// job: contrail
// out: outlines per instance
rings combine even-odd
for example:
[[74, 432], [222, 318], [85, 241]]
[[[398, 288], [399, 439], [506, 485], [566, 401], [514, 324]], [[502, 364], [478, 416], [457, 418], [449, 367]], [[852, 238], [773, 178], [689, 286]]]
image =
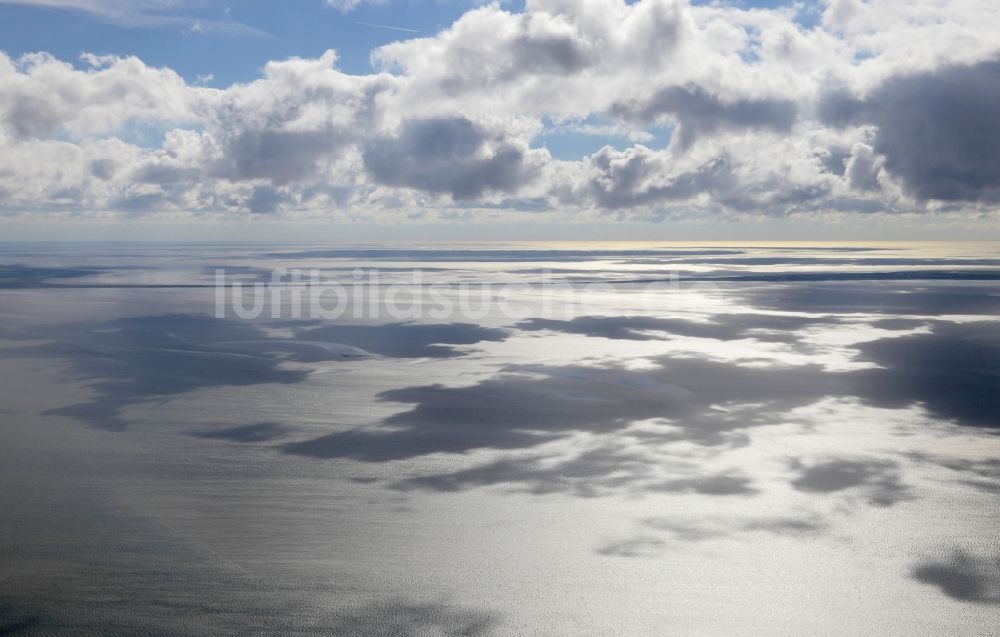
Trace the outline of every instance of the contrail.
[[347, 20], [345, 21], [360, 25], [372, 27], [399, 31], [406, 32], [417, 33], [421, 32], [418, 30], [412, 29], [379, 24], [359, 21], [351, 20]]

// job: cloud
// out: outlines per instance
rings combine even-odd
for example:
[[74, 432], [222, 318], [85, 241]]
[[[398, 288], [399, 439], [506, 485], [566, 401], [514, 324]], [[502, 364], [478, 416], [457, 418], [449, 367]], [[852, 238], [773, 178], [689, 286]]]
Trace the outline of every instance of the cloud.
[[340, 11], [347, 12], [355, 8], [364, 2], [362, 0], [324, 0], [325, 4], [334, 8]]
[[822, 99], [820, 111], [825, 120], [836, 125], [869, 124], [875, 127], [872, 146], [855, 145], [848, 171], [852, 187], [867, 185], [867, 189], [875, 188], [873, 151], [883, 158], [885, 169], [901, 180], [905, 189], [916, 198], [949, 201], [1000, 201], [1000, 162], [993, 151], [1000, 143], [1000, 124], [995, 116], [995, 106], [1000, 100], [1000, 60], [993, 59], [970, 65], [946, 66], [926, 72], [908, 73], [891, 76], [863, 98], [855, 98], [841, 91], [831, 92]]
[[233, 181], [266, 180], [275, 185], [297, 182], [308, 183], [333, 176], [328, 173], [357, 141], [364, 128], [375, 126], [378, 94], [389, 89], [392, 80], [383, 76], [351, 76], [336, 70], [336, 52], [328, 51], [318, 59], [293, 59], [267, 64], [262, 79], [215, 93], [205, 106], [209, 113], [208, 133], [203, 142], [208, 160], [207, 170], [213, 175]]
[[512, 192], [534, 176], [529, 164], [531, 154], [526, 148], [492, 137], [466, 118], [436, 118], [405, 121], [398, 135], [372, 140], [363, 151], [364, 166], [378, 183], [432, 192], [447, 193], [459, 201], [477, 197], [489, 192]]
[[250, 212], [256, 214], [270, 214], [275, 213], [286, 199], [285, 195], [279, 191], [269, 186], [263, 185], [255, 186], [247, 202], [247, 207]]
[[[671, 0], [648, 0], [630, 5], [618, 0], [579, 1], [549, 0], [529, 4], [522, 13], [511, 12], [493, 4], [471, 10], [433, 38], [412, 39], [383, 46], [374, 52], [373, 59], [384, 68], [397, 70], [410, 80], [405, 90], [407, 100], [420, 108], [437, 109], [460, 99], [468, 112], [505, 111], [521, 115], [585, 115], [598, 105], [609, 103], [621, 81], [630, 74], [625, 69], [639, 71], [657, 67], [671, 58], [687, 27], [684, 3]], [[601, 91], [593, 90], [595, 81], [605, 85]]]
[[674, 164], [666, 154], [638, 145], [620, 152], [608, 146], [583, 161], [585, 181], [575, 192], [581, 200], [593, 200], [598, 207], [613, 209], [629, 208], [673, 200], [686, 200], [702, 194], [721, 194], [732, 189], [736, 183], [730, 163], [726, 158], [715, 158], [690, 170], [678, 172]]
[[[0, 82], [12, 87], [0, 95], [0, 141], [9, 151], [0, 157], [0, 189], [10, 183], [7, 207], [59, 206], [55, 193], [67, 193], [66, 206], [84, 206], [92, 209], [189, 210], [275, 212], [281, 203], [289, 207], [330, 204], [337, 182], [350, 184], [363, 174], [356, 148], [359, 131], [374, 124], [375, 96], [392, 84], [387, 76], [348, 76], [334, 69], [336, 55], [331, 51], [315, 60], [294, 59], [266, 64], [261, 80], [220, 90], [188, 85], [171, 70], [151, 69], [135, 58], [85, 58], [87, 67], [81, 70], [44, 55], [30, 55], [14, 61], [0, 55]], [[109, 136], [130, 127], [165, 129], [160, 147], [144, 148]]]
[[[178, 6], [186, 3], [173, 0], [0, 0], [0, 3], [27, 5], [49, 8], [78, 10], [110, 17], [123, 17], [146, 11], [156, 11]], [[193, 4], [191, 1], [185, 4]]]
[[209, 4], [201, 0], [0, 0], [0, 4], [10, 4], [31, 6], [53, 10], [62, 10], [83, 12], [117, 25], [129, 27], [179, 29], [188, 34], [208, 34], [259, 37], [272, 37], [267, 33], [254, 27], [228, 19], [228, 11], [212, 12]]
[[[989, 205], [1000, 200], [1000, 168], [992, 151], [1000, 139], [992, 109], [1000, 93], [995, 33], [1000, 26], [1000, 9], [985, 0], [970, 0], [945, 12], [936, 1], [830, 3], [819, 26], [803, 27], [787, 9], [754, 9], [672, 0], [537, 0], [514, 12], [495, 4], [472, 8], [437, 34], [389, 43], [371, 52], [377, 72], [355, 75], [338, 70], [336, 53], [268, 62], [255, 81], [214, 89], [133, 58], [86, 56], [75, 65], [40, 52], [13, 59], [0, 53], [0, 211], [12, 214], [93, 211], [217, 216], [244, 213], [421, 217], [500, 215], [509, 209], [551, 216], [660, 219], [704, 215], [746, 216], [946, 209], [971, 215], [992, 214]], [[542, 146], [548, 132], [628, 131], [628, 138], [645, 142], [556, 160]], [[201, 11], [200, 3], [53, 1], [34, 4], [87, 11], [113, 19], [170, 18], [176, 10]], [[653, 142], [670, 135], [665, 148]]]
[[643, 103], [619, 104], [612, 107], [612, 112], [621, 117], [638, 120], [647, 124], [655, 122], [668, 114], [680, 122], [680, 129], [673, 139], [680, 149], [688, 149], [699, 137], [720, 131], [744, 129], [759, 129], [777, 132], [788, 132], [797, 118], [797, 104], [789, 99], [755, 99], [743, 98], [732, 101], [726, 101], [698, 86], [676, 86], [663, 89]]
[[28, 54], [14, 61], [0, 52], [0, 121], [5, 129], [19, 139], [45, 138], [63, 131], [77, 137], [106, 134], [131, 121], [177, 123], [199, 121], [193, 102], [200, 91], [188, 87], [180, 76], [172, 70], [151, 68], [135, 57], [122, 58], [83, 55], [84, 69], [80, 70], [47, 54]]
[[851, 189], [865, 192], [879, 189], [878, 177], [881, 167], [881, 161], [875, 155], [872, 147], [859, 142], [852, 148], [850, 156], [844, 160], [844, 170], [845, 176]]

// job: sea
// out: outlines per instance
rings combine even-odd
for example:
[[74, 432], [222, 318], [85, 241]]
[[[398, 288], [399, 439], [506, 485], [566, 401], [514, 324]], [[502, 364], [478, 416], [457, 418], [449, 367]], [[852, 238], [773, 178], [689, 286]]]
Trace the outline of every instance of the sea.
[[1000, 243], [707, 242], [316, 244], [311, 243], [0, 243], [0, 635], [642, 636], [647, 635], [997, 635], [1000, 618]]

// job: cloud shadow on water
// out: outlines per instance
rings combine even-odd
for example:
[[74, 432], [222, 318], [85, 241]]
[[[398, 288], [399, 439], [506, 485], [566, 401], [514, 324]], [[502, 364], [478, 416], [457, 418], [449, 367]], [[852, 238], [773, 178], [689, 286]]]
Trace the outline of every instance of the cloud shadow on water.
[[462, 637], [481, 637], [494, 634], [499, 619], [490, 612], [436, 603], [416, 603], [401, 601], [372, 603], [339, 613], [332, 625], [332, 634], [344, 637], [419, 637], [427, 635], [436, 635]]
[[497, 342], [505, 340], [509, 334], [507, 330], [485, 327], [468, 323], [425, 324], [413, 323], [392, 323], [367, 325], [330, 324], [296, 331], [296, 340], [332, 342], [347, 344], [373, 354], [397, 358], [451, 358], [463, 355], [462, 351], [455, 349], [452, 345], [472, 345], [483, 341]]
[[829, 529], [829, 522], [825, 517], [812, 513], [731, 518], [708, 517], [700, 519], [688, 519], [678, 516], [649, 517], [641, 521], [644, 527], [651, 530], [668, 534], [672, 540], [683, 542], [701, 542], [734, 537], [754, 533], [762, 533], [775, 536], [787, 536], [801, 538], [816, 537]]
[[946, 596], [962, 601], [1000, 605], [1000, 558], [984, 558], [975, 556], [956, 548], [947, 558], [925, 561], [914, 568], [912, 574], [917, 581], [937, 586]]
[[[101, 429], [122, 430], [129, 425], [121, 412], [128, 406], [172, 397], [203, 388], [298, 383], [306, 379], [310, 370], [284, 367], [284, 361], [314, 362], [365, 357], [373, 353], [404, 358], [417, 357], [453, 357], [463, 354], [447, 345], [463, 345], [506, 338], [506, 331], [466, 324], [402, 324], [316, 327], [312, 326], [300, 330], [309, 340], [271, 337], [251, 321], [216, 319], [205, 315], [175, 314], [124, 318], [107, 322], [46, 326], [5, 335], [23, 340], [45, 340], [42, 344], [34, 343], [4, 350], [10, 357], [48, 358], [67, 361], [74, 378], [86, 381], [96, 396], [88, 401], [50, 410], [49, 414], [71, 417]], [[334, 336], [345, 343], [331, 341]]]
[[[284, 447], [288, 453], [320, 458], [349, 458], [378, 462], [442, 452], [460, 453], [476, 449], [525, 449], [580, 431], [599, 433], [620, 430], [636, 420], [667, 417], [680, 431], [672, 436], [705, 444], [718, 444], [725, 433], [769, 421], [768, 416], [830, 396], [853, 396], [870, 405], [893, 408], [922, 403], [935, 415], [969, 425], [995, 426], [993, 405], [1000, 399], [993, 391], [1000, 364], [1000, 356], [988, 355], [1000, 323], [958, 325], [939, 324], [934, 332], [861, 344], [861, 358], [879, 363], [883, 368], [828, 373], [813, 364], [790, 367], [748, 367], [704, 360], [658, 357], [656, 369], [635, 371], [617, 368], [521, 366], [509, 368], [504, 373], [469, 387], [421, 386], [385, 391], [378, 398], [383, 401], [413, 404], [411, 409], [389, 417], [378, 427], [339, 432]], [[712, 406], [728, 403], [756, 403], [761, 405], [753, 415], [718, 412]], [[991, 336], [989, 342], [977, 337], [981, 329]], [[955, 396], [940, 390], [954, 385]]]
[[[628, 432], [632, 438], [654, 444], [684, 441], [706, 446], [730, 446], [745, 442], [745, 429], [775, 422], [789, 410], [830, 397], [854, 398], [867, 405], [891, 409], [921, 404], [934, 416], [970, 426], [995, 427], [992, 408], [1000, 355], [990, 355], [1000, 323], [984, 322], [961, 324], [935, 322], [933, 332], [879, 340], [858, 345], [860, 359], [877, 363], [880, 367], [833, 373], [814, 365], [755, 367], [691, 358], [654, 357], [652, 369], [632, 370], [619, 367], [552, 366], [512, 366], [495, 376], [466, 387], [431, 385], [389, 390], [379, 395], [380, 401], [410, 404], [409, 408], [373, 425], [294, 442], [281, 446], [286, 453], [321, 459], [346, 458], [377, 463], [441, 453], [463, 453], [480, 450], [526, 451], [581, 432], [596, 434], [621, 433], [637, 420], [662, 419], [668, 426], [661, 430]], [[614, 489], [646, 489], [653, 479], [650, 457], [613, 444], [569, 457], [534, 456], [506, 458], [455, 471], [412, 477], [393, 483], [394, 488], [452, 491], [504, 483], [537, 494], [561, 491], [592, 497]], [[897, 465], [879, 460], [835, 458], [795, 467], [800, 474], [792, 485], [804, 492], [827, 493], [854, 488], [874, 506], [889, 506], [914, 496], [900, 478]], [[754, 487], [743, 476], [683, 476], [660, 483], [663, 488], [709, 494], [750, 494]], [[957, 383], [956, 396], [939, 390]], [[618, 330], [623, 324], [610, 322], [599, 327]]]
[[726, 291], [743, 297], [753, 306], [764, 309], [792, 312], [823, 313], [858, 313], [918, 315], [933, 316], [952, 314], [981, 315], [994, 317], [1000, 314], [1000, 291], [995, 284], [969, 285], [907, 283], [902, 285], [895, 283], [878, 284], [874, 283], [804, 283], [800, 284], [775, 284], [763, 286], [725, 286]]
[[543, 330], [622, 340], [664, 340], [664, 335], [729, 340], [752, 338], [771, 341], [795, 341], [794, 331], [811, 325], [840, 322], [834, 317], [820, 317], [822, 318], [756, 314], [716, 314], [706, 321], [698, 321], [676, 318], [662, 318], [647, 316], [582, 316], [567, 320], [534, 318], [518, 323], [515, 327], [527, 331], [538, 331]]
[[587, 450], [568, 458], [537, 456], [499, 460], [459, 471], [409, 478], [393, 482], [393, 488], [404, 491], [419, 490], [452, 492], [493, 485], [505, 485], [537, 495], [552, 493], [568, 493], [582, 497], [598, 497], [627, 490], [637, 493], [690, 493], [713, 496], [754, 495], [758, 492], [750, 478], [735, 472], [701, 473], [691, 462], [670, 462], [670, 470], [683, 472], [682, 477], [665, 480], [657, 477], [654, 467], [665, 462], [636, 451], [629, 451], [621, 445], [607, 445]]
[[962, 425], [1000, 429], [1000, 321], [985, 321], [970, 323], [937, 322], [932, 332], [877, 340], [858, 345], [860, 359], [876, 363], [883, 368], [858, 371], [856, 390], [871, 404], [881, 407], [896, 408], [919, 403], [936, 416], [955, 421]]
[[900, 480], [897, 463], [888, 460], [863, 458], [830, 458], [806, 465], [798, 459], [792, 461], [792, 468], [800, 473], [791, 483], [795, 489], [803, 492], [827, 494], [852, 489], [861, 489], [865, 494], [869, 503], [876, 506], [890, 506], [900, 501], [912, 498], [911, 489]]
[[222, 440], [241, 443], [269, 442], [284, 437], [291, 429], [287, 427], [273, 422], [262, 422], [253, 424], [191, 432], [192, 437]]
[[[386, 391], [379, 395], [381, 401], [413, 404], [411, 409], [386, 418], [380, 427], [355, 429], [287, 445], [285, 452], [317, 458], [351, 458], [375, 463], [443, 452], [460, 453], [478, 449], [526, 449], [579, 432], [604, 433], [619, 431], [637, 420], [667, 417], [676, 429], [659, 435], [662, 440], [689, 440], [708, 445], [731, 443], [731, 433], [767, 421], [767, 414], [810, 403], [826, 394], [825, 375], [817, 365], [788, 368], [753, 368], [702, 360], [660, 357], [658, 369], [637, 371], [618, 368], [520, 366], [468, 387], [422, 386]], [[755, 416], [711, 408], [725, 402], [760, 404]]]
[[28, 337], [49, 339], [48, 343], [17, 348], [11, 354], [67, 360], [74, 378], [89, 381], [88, 387], [97, 394], [90, 401], [51, 410], [47, 413], [75, 418], [97, 428], [112, 430], [126, 429], [128, 422], [120, 413], [130, 405], [166, 398], [208, 387], [298, 383], [305, 379], [307, 371], [281, 368], [282, 358], [268, 355], [263, 348], [255, 354], [227, 350], [218, 344], [229, 340], [245, 341], [259, 338], [260, 331], [248, 323], [219, 320], [197, 315], [164, 315], [128, 318], [104, 323], [62, 325], [40, 329]]

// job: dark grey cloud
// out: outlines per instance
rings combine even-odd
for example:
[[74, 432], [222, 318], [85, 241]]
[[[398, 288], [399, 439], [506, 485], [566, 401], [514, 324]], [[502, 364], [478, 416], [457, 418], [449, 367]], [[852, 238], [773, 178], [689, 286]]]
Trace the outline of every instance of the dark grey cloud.
[[[861, 123], [866, 118], [868, 111], [866, 103], [844, 86], [830, 87], [820, 95], [817, 105], [817, 112], [820, 119], [825, 123], [833, 126], [844, 127]], [[844, 159], [849, 155], [849, 151], [845, 151]]]
[[200, 170], [196, 167], [174, 165], [162, 163], [149, 163], [139, 167], [132, 175], [132, 179], [137, 182], [151, 184], [166, 185], [194, 182], [200, 175]]
[[177, 189], [165, 188], [158, 192], [138, 192], [131, 191], [123, 192], [115, 196], [112, 203], [114, 209], [132, 213], [143, 213], [163, 208], [165, 204], [172, 203], [177, 204], [181, 203], [178, 197], [182, 190]]
[[[369, 143], [363, 153], [364, 166], [375, 180], [383, 184], [449, 194], [458, 199], [470, 199], [492, 191], [511, 191], [534, 177], [525, 164], [525, 153], [520, 147], [493, 138], [470, 120], [461, 117], [408, 120], [397, 137], [385, 137]], [[492, 151], [486, 148], [492, 142]]]
[[880, 188], [878, 178], [881, 168], [872, 148], [864, 144], [856, 144], [852, 150], [852, 152], [845, 165], [845, 176], [850, 187], [854, 190], [864, 192], [874, 191]]
[[56, 107], [54, 101], [41, 96], [14, 92], [8, 99], [7, 108], [2, 113], [2, 122], [17, 138], [24, 139], [43, 137], [50, 135], [58, 130], [63, 125], [64, 117]]
[[920, 582], [937, 586], [946, 596], [963, 601], [991, 604], [1000, 604], [1000, 557], [988, 558], [978, 557], [956, 548], [948, 557], [936, 560], [929, 560], [914, 568], [913, 577]]
[[117, 164], [113, 160], [107, 159], [98, 159], [90, 162], [90, 171], [93, 176], [103, 180], [109, 180], [113, 178], [117, 169]]
[[827, 149], [819, 154], [818, 156], [823, 167], [827, 172], [843, 177], [846, 170], [846, 163], [851, 154], [850, 148], [836, 146]]
[[268, 186], [255, 186], [247, 201], [246, 206], [251, 213], [258, 214], [271, 214], [277, 212], [282, 204], [287, 201], [287, 196], [280, 191]]
[[575, 73], [587, 67], [593, 58], [582, 40], [573, 37], [558, 35], [531, 35], [521, 34], [510, 42], [510, 70], [508, 75], [512, 77], [528, 74], [546, 74], [567, 75]]
[[815, 493], [830, 493], [859, 488], [863, 491], [871, 504], [879, 506], [890, 506], [898, 502], [912, 497], [910, 488], [901, 481], [897, 463], [887, 460], [863, 458], [833, 458], [823, 460], [810, 464], [804, 464], [799, 460], [793, 461], [792, 466], [799, 472], [799, 476], [791, 481], [792, 486], [799, 491]]
[[875, 152], [885, 158], [885, 169], [900, 179], [908, 193], [917, 198], [950, 201], [1000, 201], [1000, 158], [995, 151], [1000, 145], [1000, 120], [996, 116], [996, 104], [1000, 103], [1000, 60], [990, 60], [971, 65], [943, 67], [932, 71], [893, 76], [862, 99], [854, 96], [842, 89], [831, 90], [820, 99], [819, 110], [820, 118], [831, 125], [872, 124], [877, 128], [873, 144]]
[[[466, 47], [448, 60], [441, 60], [444, 75], [435, 80], [436, 87], [448, 96], [456, 97], [473, 92], [492, 91], [513, 84], [516, 91], [518, 81], [536, 79], [546, 81], [575, 74], [593, 65], [599, 58], [592, 43], [578, 33], [571, 33], [533, 29], [527, 16], [522, 15], [516, 34], [502, 34], [499, 51], [480, 41], [471, 44], [477, 47], [475, 54], [469, 55]], [[405, 65], [406, 60], [397, 60]]]
[[[375, 103], [386, 84], [377, 80], [347, 87], [335, 88], [316, 76], [316, 82], [306, 81], [291, 69], [295, 64], [285, 64], [285, 69], [272, 69], [264, 94], [246, 103], [246, 96], [230, 95], [213, 115], [208, 131], [220, 146], [219, 159], [209, 162], [205, 169], [209, 176], [235, 181], [264, 180], [273, 186], [302, 185], [299, 194], [304, 200], [310, 192], [323, 191], [332, 192], [328, 167], [374, 126]], [[350, 123], [337, 122], [330, 118], [313, 119], [309, 112], [345, 112], [352, 114]]]
[[623, 153], [610, 147], [604, 147], [586, 160], [597, 175], [588, 182], [588, 194], [600, 207], [608, 209], [624, 209], [663, 201], [687, 199], [702, 193], [718, 194], [724, 196], [736, 186], [736, 179], [730, 161], [724, 157], [719, 157], [693, 170], [681, 173], [667, 179], [661, 178], [666, 167], [656, 153], [639, 145]]
[[[809, 209], [809, 205], [828, 196], [833, 189], [825, 179], [808, 183], [797, 183], [784, 177], [773, 177], [754, 182], [742, 183], [728, 189], [719, 191], [715, 196], [718, 202], [736, 211], [755, 212], [762, 214], [779, 215], [798, 210]], [[833, 206], [838, 200], [831, 200], [828, 205]], [[839, 203], [853, 205], [852, 201]]]
[[344, 145], [339, 132], [332, 129], [313, 131], [294, 131], [274, 129], [242, 129], [224, 135], [224, 152], [222, 161], [208, 168], [212, 174], [236, 181], [264, 179], [277, 186], [310, 179], [315, 176], [317, 164], [322, 160], [336, 156]]
[[787, 132], [796, 120], [798, 108], [794, 101], [781, 99], [756, 99], [742, 98], [734, 100], [727, 100], [697, 85], [669, 87], [661, 90], [647, 100], [630, 103], [619, 103], [612, 107], [612, 113], [616, 116], [646, 124], [654, 123], [667, 114], [677, 120], [680, 126], [675, 135], [676, 143], [680, 149], [688, 149], [699, 137], [726, 130], [757, 129]]

